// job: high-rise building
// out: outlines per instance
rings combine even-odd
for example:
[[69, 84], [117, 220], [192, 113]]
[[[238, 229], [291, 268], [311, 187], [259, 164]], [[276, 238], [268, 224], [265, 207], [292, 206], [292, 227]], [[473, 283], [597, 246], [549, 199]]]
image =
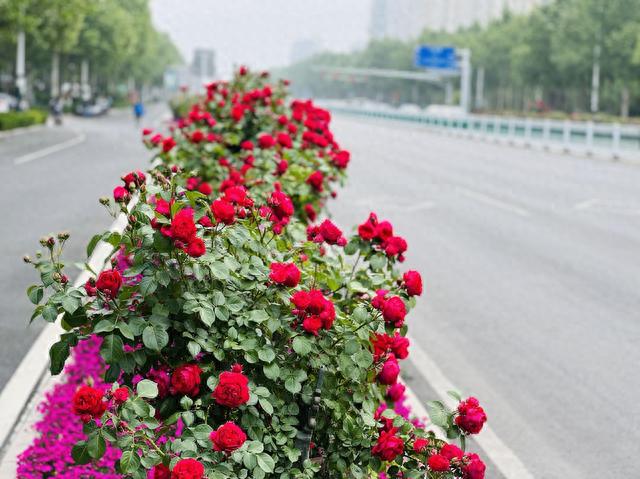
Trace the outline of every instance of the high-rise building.
[[452, 32], [460, 28], [467, 27], [477, 23], [485, 25], [490, 21], [499, 17], [506, 11], [517, 13], [525, 13], [537, 6], [548, 3], [554, 0], [373, 0], [370, 29], [372, 38], [397, 38], [405, 40], [418, 36], [422, 30], [427, 29], [439, 31], [443, 30]]

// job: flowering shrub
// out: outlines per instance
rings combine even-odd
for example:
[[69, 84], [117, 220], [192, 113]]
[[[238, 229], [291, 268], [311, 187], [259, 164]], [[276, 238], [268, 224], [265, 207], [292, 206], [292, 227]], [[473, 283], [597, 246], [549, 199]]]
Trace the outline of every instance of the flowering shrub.
[[444, 428], [449, 439], [460, 438], [462, 449], [448, 444], [386, 405], [402, 399], [404, 388], [398, 381], [400, 362], [408, 356], [405, 318], [423, 289], [419, 272], [399, 273], [395, 266], [406, 258], [407, 242], [373, 213], [350, 239], [331, 220], [316, 221], [349, 160], [349, 153], [340, 149], [329, 130], [330, 114], [308, 102], [285, 103], [284, 83], [269, 87], [266, 75], [253, 75], [242, 68], [231, 83], [211, 83], [206, 98], [179, 121], [169, 137], [145, 131], [145, 140], [160, 162], [147, 179], [143, 172], [131, 172], [114, 191], [113, 200], [101, 200], [113, 214], [126, 213], [129, 223], [122, 234], [110, 232], [95, 236], [88, 246], [88, 255], [101, 239], [115, 246], [112, 265], [78, 289], [69, 284], [59, 257], [67, 235], [41, 240], [46, 252], [33, 259], [42, 281], [28, 289], [29, 298], [37, 305], [33, 316], [52, 322], [63, 312], [66, 332], [50, 351], [52, 373], [59, 374], [72, 347], [93, 335], [101, 337], [100, 354], [107, 367], [102, 378], [110, 387], [86, 384], [76, 390], [70, 404], [87, 437], [73, 447], [72, 456], [79, 465], [101, 460], [108, 446], [121, 451], [116, 470], [125, 477], [158, 478], [368, 477], [381, 471], [392, 477], [454, 477], [480, 479], [485, 467], [476, 455], [463, 453], [465, 436], [479, 432], [487, 417], [475, 398], [462, 401], [457, 411], [450, 411], [440, 402], [428, 403], [433, 423]]

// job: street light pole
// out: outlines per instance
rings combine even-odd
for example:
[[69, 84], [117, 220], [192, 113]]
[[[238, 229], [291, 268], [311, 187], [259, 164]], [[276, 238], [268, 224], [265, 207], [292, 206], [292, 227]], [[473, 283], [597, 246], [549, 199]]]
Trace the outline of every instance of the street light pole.
[[460, 73], [461, 77], [460, 92], [460, 107], [464, 113], [468, 113], [470, 109], [471, 85], [471, 76], [472, 72], [471, 61], [471, 53], [470, 49], [459, 49], [460, 59]]
[[25, 57], [25, 32], [21, 28], [17, 35], [16, 67], [16, 86], [19, 93], [20, 101], [22, 101], [26, 94], [26, 80]]

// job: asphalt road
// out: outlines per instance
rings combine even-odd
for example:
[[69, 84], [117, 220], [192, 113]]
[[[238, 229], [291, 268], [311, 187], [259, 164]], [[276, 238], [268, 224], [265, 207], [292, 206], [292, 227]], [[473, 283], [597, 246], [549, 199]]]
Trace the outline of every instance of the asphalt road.
[[[145, 168], [148, 164], [149, 154], [141, 143], [140, 128], [136, 127], [129, 111], [114, 110], [107, 116], [95, 119], [67, 118], [62, 126], [45, 128], [15, 136], [0, 138], [0, 168], [2, 207], [0, 245], [0, 390], [4, 385], [45, 323], [41, 319], [28, 326], [28, 320], [33, 309], [25, 294], [26, 286], [35, 282], [37, 276], [32, 267], [23, 263], [22, 256], [40, 249], [39, 238], [47, 234], [67, 230], [71, 235], [66, 252], [69, 276], [73, 278], [79, 271], [72, 264], [86, 258], [85, 247], [92, 235], [108, 228], [113, 220], [97, 201], [100, 196], [108, 196], [119, 181], [120, 176], [134, 168]], [[164, 107], [152, 106], [143, 124], [156, 124], [167, 111]]]
[[[422, 271], [426, 292], [409, 321], [411, 334], [461, 392], [478, 396], [485, 407], [493, 430], [515, 452], [535, 478], [609, 478], [638, 477], [636, 458], [640, 436], [639, 376], [640, 346], [640, 166], [541, 152], [451, 137], [404, 124], [339, 116], [334, 119], [336, 139], [352, 151], [349, 182], [332, 208], [336, 221], [345, 227], [362, 222], [371, 210], [392, 221], [397, 232], [408, 239], [407, 266]], [[428, 400], [428, 388], [418, 383], [416, 390], [421, 399]], [[420, 363], [408, 369], [415, 382]]]

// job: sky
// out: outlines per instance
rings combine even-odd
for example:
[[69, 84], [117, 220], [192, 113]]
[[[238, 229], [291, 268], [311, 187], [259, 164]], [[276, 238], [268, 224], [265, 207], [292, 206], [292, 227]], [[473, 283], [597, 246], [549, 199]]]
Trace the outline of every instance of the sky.
[[216, 52], [216, 67], [221, 75], [228, 76], [234, 65], [245, 64], [254, 68], [268, 68], [285, 65], [290, 62], [293, 44], [301, 40], [314, 40], [323, 50], [348, 51], [363, 47], [369, 38], [371, 0], [151, 0], [153, 20], [158, 29], [169, 33], [187, 62], [191, 61], [194, 48], [213, 48]]

